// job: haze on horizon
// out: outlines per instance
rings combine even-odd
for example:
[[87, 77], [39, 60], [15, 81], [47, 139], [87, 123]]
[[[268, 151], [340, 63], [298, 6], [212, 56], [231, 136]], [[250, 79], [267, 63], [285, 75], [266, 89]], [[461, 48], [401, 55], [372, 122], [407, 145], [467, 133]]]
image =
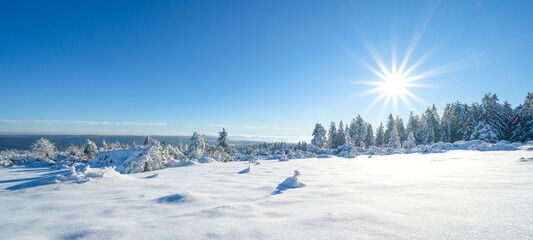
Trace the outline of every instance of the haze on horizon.
[[232, 136], [310, 136], [315, 123], [327, 124], [332, 121], [349, 121], [359, 113], [376, 127], [390, 112], [407, 119], [410, 111], [420, 114], [431, 104], [435, 104], [441, 113], [446, 103], [457, 101], [469, 103], [478, 101], [488, 92], [497, 93], [500, 99], [509, 101], [515, 108], [531, 90], [531, 77], [533, 73], [533, 31], [533, 3], [496, 1], [383, 1], [379, 2], [335, 1], [276, 1], [272, 2], [214, 1], [145, 2], [141, 1], [42, 2], [38, 1], [16, 2], [4, 3], [0, 11], [0, 90], [0, 133], [52, 134], [155, 135], [189, 135], [195, 131], [214, 136], [224, 126]]

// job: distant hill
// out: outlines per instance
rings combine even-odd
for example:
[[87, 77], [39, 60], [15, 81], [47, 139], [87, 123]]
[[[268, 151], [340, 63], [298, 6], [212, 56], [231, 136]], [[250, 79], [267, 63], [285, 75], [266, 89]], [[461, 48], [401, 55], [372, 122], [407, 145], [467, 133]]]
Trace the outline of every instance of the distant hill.
[[[85, 143], [86, 139], [93, 141], [100, 147], [104, 139], [109, 143], [119, 141], [120, 143], [132, 145], [134, 143], [141, 144], [144, 142], [145, 136], [124, 135], [109, 136], [103, 135], [0, 135], [0, 151], [8, 149], [14, 149], [25, 150], [30, 149], [33, 142], [41, 137], [49, 140], [55, 144], [60, 149], [64, 149], [70, 145], [81, 145]], [[155, 139], [174, 145], [179, 145], [180, 143], [187, 144], [189, 143], [190, 136], [150, 136]], [[259, 141], [242, 140], [232, 141], [230, 136], [230, 144], [239, 145], [250, 143], [256, 143]], [[209, 144], [215, 145], [217, 137], [213, 136], [205, 136], [205, 138]]]

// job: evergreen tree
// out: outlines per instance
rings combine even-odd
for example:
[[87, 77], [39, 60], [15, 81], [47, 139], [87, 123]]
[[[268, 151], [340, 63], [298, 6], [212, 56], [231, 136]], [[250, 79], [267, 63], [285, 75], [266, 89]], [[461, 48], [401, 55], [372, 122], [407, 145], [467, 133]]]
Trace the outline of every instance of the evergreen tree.
[[372, 127], [372, 125], [368, 123], [365, 126], [365, 134], [363, 142], [364, 142], [364, 147], [368, 148], [374, 145], [374, 135]]
[[[483, 122], [482, 124], [478, 123], [475, 131], [479, 131], [481, 130], [486, 131], [493, 131], [493, 133], [489, 133], [485, 132], [483, 134], [489, 136], [487, 135], [493, 136], [492, 135], [496, 136], [496, 140], [503, 139], [504, 133], [505, 123], [505, 119], [503, 115], [503, 109], [502, 105], [498, 103], [499, 99], [495, 94], [488, 93], [483, 97], [481, 105], [481, 111], [480, 118], [478, 122]], [[483, 133], [475, 132], [473, 136], [479, 136]]]
[[417, 146], [416, 140], [413, 132], [410, 132], [408, 136], [408, 140], [407, 138], [405, 145], [404, 143], [404, 148], [409, 149], [411, 149]]
[[98, 149], [95, 143], [92, 141], [88, 139], [87, 138], [85, 145], [83, 147], [83, 152], [85, 156], [89, 157], [94, 154], [98, 152]]
[[395, 123], [395, 127], [398, 133], [398, 137], [399, 135], [401, 145], [405, 144], [404, 143], [407, 139], [407, 135], [408, 135], [405, 127], [404, 124], [403, 120], [397, 116], [396, 115]]
[[337, 147], [336, 142], [337, 136], [336, 138], [337, 131], [336, 127], [335, 122], [331, 122], [330, 128], [328, 134], [328, 141], [330, 148], [335, 148]]
[[533, 93], [529, 92], [523, 104], [519, 105], [515, 110], [517, 118], [517, 125], [513, 132], [513, 139], [517, 141], [533, 140]]
[[394, 149], [398, 149], [401, 147], [400, 138], [397, 130], [396, 127], [393, 127], [392, 131], [391, 131], [387, 145], [389, 147]]
[[504, 125], [502, 131], [502, 139], [508, 141], [513, 141], [513, 133], [515, 129], [518, 125], [519, 119], [517, 113], [511, 106], [511, 104], [504, 100], [504, 104], [502, 106], [502, 116], [504, 121]]
[[389, 114], [389, 116], [387, 120], [386, 127], [384, 134], [384, 140], [383, 140], [385, 144], [389, 143], [391, 139], [391, 135], [395, 125], [395, 122], [393, 117], [392, 114]]
[[455, 112], [457, 117], [458, 125], [458, 140], [471, 140], [470, 135], [471, 137], [474, 130], [477, 125], [477, 121], [473, 111], [475, 109], [477, 109], [477, 105], [473, 104], [474, 107], [471, 107], [466, 104], [458, 103], [455, 106]]
[[460, 140], [459, 127], [459, 123], [458, 118], [456, 115], [456, 109], [455, 104], [460, 104], [458, 103], [454, 103], [453, 105], [449, 104], [447, 104], [444, 110], [443, 116], [441, 120], [441, 131], [440, 133], [441, 137], [441, 141], [446, 142], [454, 142]]
[[436, 108], [434, 104], [431, 109], [427, 108], [426, 112], [422, 115], [422, 133], [423, 137], [422, 142], [423, 144], [427, 144], [434, 143], [440, 140], [439, 120], [439, 116], [436, 112]]
[[339, 126], [339, 128], [336, 135], [335, 148], [339, 146], [340, 146], [344, 145], [347, 141], [347, 137], [346, 133], [344, 129], [343, 123], [344, 122], [340, 121]]
[[421, 130], [422, 130], [419, 116], [418, 115], [414, 115], [412, 111], [411, 110], [410, 117], [407, 124], [406, 131], [408, 134], [413, 133], [414, 141], [415, 141], [415, 145], [422, 143], [422, 135]]
[[199, 132], [194, 132], [191, 138], [190, 139], [191, 142], [188, 149], [187, 154], [190, 158], [194, 159], [198, 159], [203, 157], [205, 155], [208, 145], [202, 134], [197, 133]]
[[218, 146], [222, 148], [224, 151], [228, 152], [230, 148], [228, 137], [228, 134], [224, 127], [222, 131], [223, 132], [219, 132], [219, 136], [217, 140], [218, 144]]
[[385, 139], [385, 135], [383, 125], [381, 122], [380, 125], [377, 130], [376, 135], [375, 142], [375, 146], [379, 147], [383, 147], [384, 145]]
[[312, 134], [313, 138], [311, 142], [314, 145], [322, 149], [323, 149], [327, 146], [326, 131], [322, 125], [318, 123], [315, 126], [315, 128]]

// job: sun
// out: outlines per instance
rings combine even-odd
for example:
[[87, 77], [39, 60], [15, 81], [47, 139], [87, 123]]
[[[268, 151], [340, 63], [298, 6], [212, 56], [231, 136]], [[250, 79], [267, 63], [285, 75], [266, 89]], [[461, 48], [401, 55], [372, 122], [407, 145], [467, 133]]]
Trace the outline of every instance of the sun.
[[381, 82], [380, 86], [381, 90], [387, 94], [387, 95], [392, 97], [397, 96], [406, 92], [406, 88], [408, 87], [408, 83], [405, 78], [404, 79], [401, 75], [395, 74], [387, 77]]

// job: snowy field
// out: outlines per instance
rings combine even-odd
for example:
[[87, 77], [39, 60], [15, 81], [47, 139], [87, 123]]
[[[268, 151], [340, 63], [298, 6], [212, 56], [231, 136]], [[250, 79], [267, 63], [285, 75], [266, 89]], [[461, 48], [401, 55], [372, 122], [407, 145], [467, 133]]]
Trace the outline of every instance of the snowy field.
[[[426, 154], [399, 154], [369, 157], [364, 155], [351, 159], [334, 157], [330, 158], [298, 159], [288, 161], [264, 160], [247, 170], [249, 162], [241, 162], [196, 164], [143, 173], [123, 175], [109, 169], [85, 169], [72, 174], [67, 170], [54, 171], [42, 168], [12, 167], [0, 168], [0, 239], [533, 239], [533, 146], [524, 146], [518, 151], [483, 151], [463, 150]], [[295, 169], [301, 172], [299, 188], [291, 188], [280, 184], [293, 174]]]

